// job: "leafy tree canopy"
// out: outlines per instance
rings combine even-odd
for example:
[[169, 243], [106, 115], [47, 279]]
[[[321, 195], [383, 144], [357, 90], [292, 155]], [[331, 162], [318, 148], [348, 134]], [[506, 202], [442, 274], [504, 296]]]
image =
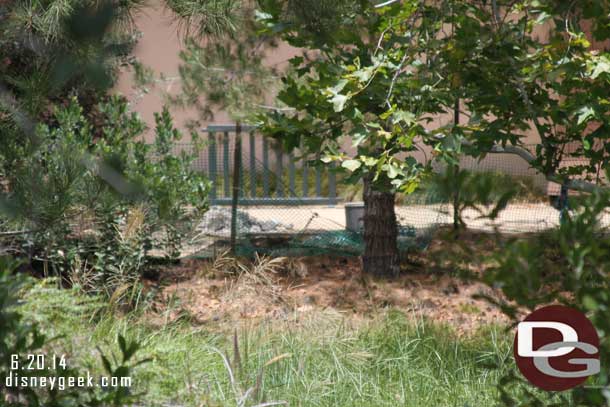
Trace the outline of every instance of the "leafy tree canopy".
[[[375, 174], [375, 179], [388, 178], [396, 189], [408, 192], [415, 188], [422, 167], [406, 154], [413, 149], [414, 139], [422, 139], [449, 163], [455, 162], [456, 153], [465, 152], [480, 157], [498, 146], [521, 145], [528, 130], [533, 129], [540, 140], [535, 152], [519, 151], [520, 155], [555, 181], [576, 173], [598, 174], [607, 165], [608, 87], [608, 53], [593, 49], [585, 31], [589, 25], [596, 40], [608, 39], [608, 6], [601, 2], [572, 2], [569, 6], [559, 1], [494, 1], [472, 2], [446, 1], [399, 1], [377, 8], [371, 2], [334, 2], [326, 7], [313, 7], [308, 2], [262, 1], [261, 21], [266, 24], [267, 32], [276, 33], [293, 45], [316, 50], [313, 57], [298, 57], [291, 61], [295, 74], [286, 76], [279, 100], [296, 110], [295, 114], [275, 112], [263, 118], [265, 131], [282, 137], [288, 145], [297, 145], [301, 136], [311, 149], [326, 151], [325, 161], [337, 161], [357, 179], [367, 173]], [[568, 155], [585, 156], [588, 162], [584, 167], [568, 169], [560, 168], [561, 161]], [[316, 18], [317, 24], [328, 24], [325, 29], [311, 26], [312, 13], [332, 13], [333, 19]], [[342, 148], [346, 144], [339, 141], [343, 136], [350, 136], [355, 152]], [[573, 187], [584, 187], [582, 183], [572, 182]]]

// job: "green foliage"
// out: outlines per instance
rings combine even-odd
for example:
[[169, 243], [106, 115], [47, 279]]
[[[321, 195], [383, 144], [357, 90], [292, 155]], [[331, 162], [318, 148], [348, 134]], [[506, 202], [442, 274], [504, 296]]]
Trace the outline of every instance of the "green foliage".
[[[508, 300], [513, 301], [516, 306], [522, 306], [532, 310], [541, 305], [557, 301], [584, 311], [596, 328], [600, 338], [600, 353], [602, 366], [608, 366], [610, 352], [608, 310], [610, 306], [609, 284], [610, 242], [606, 229], [600, 227], [599, 218], [606, 213], [609, 200], [608, 193], [596, 193], [587, 198], [561, 225], [559, 229], [542, 238], [516, 239], [509, 242], [495, 257], [498, 266], [488, 271], [484, 278], [488, 284], [502, 289]], [[610, 400], [607, 396], [610, 377], [607, 370], [602, 369], [601, 373], [588, 380], [590, 385], [561, 394], [557, 405], [606, 405]], [[539, 395], [530, 391], [529, 385], [514, 376], [509, 376], [502, 383], [507, 405], [543, 405]], [[515, 307], [503, 303], [505, 311], [514, 317]]]
[[56, 0], [52, 1], [18, 1], [4, 2], [0, 7], [0, 69], [4, 91], [9, 90], [14, 94], [18, 107], [30, 115], [40, 118], [47, 114], [53, 102], [76, 95], [89, 107], [94, 103], [90, 99], [97, 99], [112, 86], [118, 65], [129, 53], [135, 42], [135, 30], [133, 19], [143, 3], [139, 0], [130, 0], [121, 2], [107, 1], [98, 3], [79, 0]]
[[[49, 124], [53, 119], [54, 105], [68, 105], [72, 97], [77, 97], [86, 117], [97, 125], [96, 120], [100, 114], [97, 110], [98, 103], [106, 100], [107, 93], [116, 82], [120, 67], [134, 62], [131, 53], [140, 35], [135, 24], [135, 19], [145, 6], [143, 0], [106, 0], [100, 1], [80, 0], [24, 1], [0, 2], [0, 132], [9, 145], [0, 149], [0, 155], [5, 155], [3, 150], [22, 148], [22, 140], [31, 137], [36, 123], [41, 122]], [[234, 31], [236, 18], [242, 2], [235, 0], [207, 0], [203, 1], [169, 0], [165, 3], [175, 14], [177, 20], [202, 34]], [[141, 73], [140, 66], [135, 63], [136, 77]]]
[[39, 332], [36, 326], [24, 321], [22, 316], [17, 309], [19, 299], [17, 294], [24, 282], [24, 277], [13, 276], [13, 270], [16, 269], [17, 264], [3, 256], [0, 260], [0, 315], [0, 378], [3, 379], [0, 385], [1, 390], [4, 386], [4, 379], [9, 373], [9, 369], [11, 365], [11, 355], [16, 354], [26, 355], [30, 352], [35, 352], [40, 350], [47, 340], [47, 338]]
[[[278, 32], [291, 44], [317, 50], [321, 56], [313, 58], [296, 57], [290, 60], [293, 74], [283, 77], [284, 86], [278, 97], [281, 102], [294, 109], [295, 113], [275, 112], [262, 117], [264, 132], [281, 139], [289, 149], [302, 145], [310, 151], [323, 151], [323, 162], [339, 161], [342, 169], [351, 174], [352, 182], [370, 173], [381, 189], [395, 188], [411, 193], [416, 187], [422, 168], [412, 157], [401, 158], [403, 153], [414, 150], [413, 138], [427, 135], [418, 120], [419, 112], [433, 112], [438, 110], [437, 103], [428, 99], [421, 99], [417, 105], [413, 105], [413, 93], [423, 85], [422, 78], [411, 75], [397, 75], [396, 70], [408, 65], [414, 57], [410, 49], [398, 47], [398, 36], [407, 34], [394, 24], [400, 19], [410, 21], [416, 17], [414, 3], [407, 2], [384, 13], [378, 12], [365, 2], [338, 2], [333, 5], [308, 8], [303, 4], [293, 10], [283, 9], [275, 2], [266, 2], [264, 23], [270, 32]], [[306, 21], [313, 13], [330, 11], [336, 12], [333, 16], [337, 29], [333, 28], [328, 19], [318, 19], [316, 24], [330, 23], [329, 29], [315, 29]], [[355, 149], [355, 154], [344, 148], [346, 134]]]
[[350, 41], [360, 41], [358, 27], [355, 23], [358, 17], [362, 16], [369, 6], [366, 1], [341, 0], [330, 2], [322, 2], [314, 0], [289, 0], [285, 1], [267, 0], [260, 0], [259, 4], [262, 10], [258, 15], [260, 20], [274, 24], [275, 32], [280, 32], [288, 38], [290, 43], [298, 47], [330, 49], [334, 46]]
[[187, 39], [186, 46], [180, 53], [181, 63], [179, 69], [181, 81], [181, 93], [177, 95], [167, 95], [168, 99], [174, 104], [180, 107], [197, 110], [198, 116], [192, 120], [191, 126], [199, 125], [199, 120], [211, 120], [217, 111], [225, 112], [236, 122], [251, 122], [256, 113], [268, 108], [267, 104], [273, 96], [278, 82], [274, 67], [263, 63], [269, 51], [275, 48], [275, 38], [259, 34], [259, 27], [255, 18], [254, 2], [229, 0], [236, 9], [234, 13], [235, 29], [202, 41], [202, 36], [196, 33]]
[[[552, 1], [520, 2], [448, 2], [395, 2], [386, 7], [376, 8], [366, 2], [353, 2], [350, 8], [340, 1], [326, 7], [295, 7], [295, 11], [289, 11], [290, 1], [263, 1], [261, 19], [270, 33], [276, 33], [293, 45], [318, 50], [316, 58], [296, 57], [291, 62], [294, 74], [285, 76], [280, 101], [295, 109], [295, 113], [275, 112], [262, 118], [265, 132], [282, 138], [289, 147], [298, 145], [302, 138], [309, 149], [326, 152], [326, 162], [339, 161], [343, 169], [357, 179], [368, 173], [383, 181], [387, 178], [396, 189], [410, 194], [416, 187], [423, 168], [408, 156], [416, 137], [435, 148], [436, 158], [453, 165], [457, 154], [465, 152], [475, 157], [482, 157], [495, 145], [520, 145], [529, 130], [540, 138], [531, 164], [548, 177], [559, 179], [585, 174], [587, 179], [594, 179], [607, 164], [608, 90], [608, 52], [593, 50], [585, 32], [587, 18], [593, 18], [594, 35], [599, 39], [606, 37], [603, 19], [592, 16], [607, 9], [594, 2], [573, 3], [568, 8], [564, 2]], [[318, 19], [333, 29], [321, 30], [307, 23], [312, 14], [331, 12], [335, 20]], [[586, 164], [569, 168], [559, 164], [571, 155], [586, 159]], [[348, 135], [357, 151], [342, 148]], [[548, 31], [548, 41], [538, 33]]]
[[[14, 274], [17, 264], [4, 256], [0, 261], [0, 334], [0, 386], [2, 397], [2, 405], [8, 407], [39, 407], [48, 406], [65, 407], [77, 405], [85, 407], [102, 406], [120, 406], [137, 401], [139, 397], [134, 395], [128, 387], [119, 386], [106, 388], [102, 391], [97, 387], [77, 388], [67, 388], [62, 391], [57, 388], [43, 387], [28, 387], [6, 386], [8, 376], [24, 378], [43, 376], [56, 379], [72, 377], [86, 376], [85, 371], [76, 366], [72, 366], [57, 360], [53, 364], [49, 359], [53, 356], [48, 352], [50, 343], [54, 342], [44, 334], [38, 325], [32, 323], [23, 315], [19, 296], [27, 279], [21, 275]], [[131, 377], [134, 368], [148, 360], [134, 360], [140, 345], [136, 342], [128, 341], [119, 334], [118, 341], [120, 358], [110, 357], [100, 351], [100, 355], [108, 377]], [[28, 368], [28, 355], [47, 355], [45, 368], [40, 370], [32, 370]], [[14, 367], [15, 355], [21, 363]]]
[[255, 112], [260, 111], [275, 83], [272, 70], [263, 65], [262, 56], [252, 51], [258, 47], [252, 39], [257, 37], [251, 37], [242, 41], [226, 39], [214, 41], [203, 46], [192, 40], [187, 42], [186, 50], [180, 52], [181, 64], [179, 69], [181, 80], [181, 94], [171, 98], [173, 104], [186, 108], [196, 108], [198, 112], [198, 119], [212, 119], [214, 109], [227, 112], [233, 120], [242, 122], [250, 120]]
[[[315, 406], [408, 406], [453, 405], [489, 406], [497, 400], [496, 382], [508, 367], [512, 345], [499, 328], [492, 327], [465, 337], [457, 337], [448, 326], [434, 326], [391, 310], [377, 315], [364, 322], [330, 312], [314, 313], [295, 322], [264, 321], [237, 329], [236, 338], [233, 329], [226, 330], [214, 324], [196, 328], [185, 322], [186, 318], [150, 324], [150, 316], [127, 315], [119, 317], [112, 315], [90, 321], [86, 314], [58, 313], [51, 319], [44, 319], [45, 324], [61, 332], [70, 332], [70, 336], [61, 340], [73, 348], [74, 358], [90, 359], [90, 349], [119, 333], [126, 337], [139, 338], [143, 346], [142, 352], [154, 358], [151, 362], [138, 368], [133, 391], [147, 390], [140, 404], [154, 407], [170, 403], [188, 406], [236, 406], [241, 401], [246, 407], [282, 399], [290, 405]], [[49, 288], [49, 292], [43, 299], [38, 289], [26, 297], [27, 313], [43, 317], [49, 313], [48, 303], [76, 295], [74, 291]], [[168, 305], [168, 314], [184, 312], [180, 301]], [[501, 370], [492, 370], [489, 365], [501, 366]], [[61, 310], [61, 304], [56, 302], [54, 307]], [[229, 367], [219, 353], [228, 359]]]
[[182, 152], [174, 156], [172, 149], [181, 136], [174, 127], [167, 109], [156, 116], [155, 143], [147, 144], [142, 138], [145, 127], [137, 115], [130, 113], [124, 100], [116, 97], [98, 107], [104, 116], [101, 139], [94, 136], [92, 124], [83, 115], [82, 109], [76, 102], [55, 111], [56, 126], [40, 125], [37, 132], [36, 145], [29, 146], [29, 153], [12, 161], [14, 171], [8, 173], [6, 205], [14, 210], [10, 219], [14, 226], [28, 230], [27, 239], [16, 242], [18, 252], [41, 261], [54, 272], [70, 279], [76, 278], [83, 287], [103, 292], [112, 297], [130, 292], [129, 298], [134, 299], [140, 275], [146, 268], [151, 249], [162, 250], [170, 259], [178, 256], [182, 237], [191, 220], [207, 208], [208, 183], [190, 168], [194, 155]]
[[167, 7], [174, 12], [179, 25], [183, 30], [186, 37], [196, 37], [201, 39], [207, 36], [214, 36], [237, 31], [241, 19], [240, 16], [244, 3], [240, 0], [166, 0]]

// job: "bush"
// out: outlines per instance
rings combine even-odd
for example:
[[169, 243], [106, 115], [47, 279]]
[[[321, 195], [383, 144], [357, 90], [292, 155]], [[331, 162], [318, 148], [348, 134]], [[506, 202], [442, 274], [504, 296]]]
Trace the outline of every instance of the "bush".
[[[600, 228], [599, 218], [607, 211], [610, 195], [606, 192], [600, 192], [583, 199], [583, 204], [564, 220], [559, 229], [542, 237], [513, 239], [494, 256], [497, 266], [488, 271], [484, 278], [489, 285], [500, 288], [514, 305], [502, 304], [507, 313], [516, 320], [516, 307], [524, 307], [530, 310], [556, 301], [585, 312], [597, 330], [600, 337], [601, 366], [607, 366], [610, 361], [610, 321], [607, 316], [610, 305], [610, 237], [607, 230]], [[610, 403], [610, 371], [606, 369], [587, 381], [588, 386], [576, 388], [570, 392], [560, 393], [553, 396], [554, 405], [606, 405]], [[536, 392], [516, 375], [510, 375], [502, 382], [504, 402], [508, 405], [549, 405], [548, 396]]]
[[[6, 386], [8, 376], [24, 378], [29, 376], [62, 378], [86, 376], [77, 366], [68, 366], [58, 362], [54, 368], [47, 361], [43, 370], [28, 370], [27, 355], [45, 355], [47, 359], [51, 356], [46, 352], [52, 341], [41, 332], [38, 326], [25, 320], [19, 309], [19, 294], [27, 278], [13, 273], [18, 264], [7, 258], [0, 258], [0, 396], [0, 405], [8, 407], [79, 406], [120, 406], [137, 401], [138, 396], [133, 395], [128, 387], [109, 387], [102, 390], [95, 387], [66, 389], [61, 391], [47, 387], [28, 387]], [[118, 358], [100, 353], [107, 377], [129, 377], [134, 367], [147, 361], [135, 361], [135, 355], [139, 348], [138, 342], [129, 342], [119, 335], [118, 340], [120, 354]], [[12, 363], [16, 354], [22, 362], [16, 370]]]
[[171, 117], [167, 109], [156, 115], [155, 142], [149, 145], [143, 141], [145, 126], [138, 116], [129, 112], [127, 104], [121, 97], [112, 97], [109, 102], [100, 104], [99, 110], [102, 114], [101, 137], [95, 135], [92, 124], [84, 117], [82, 108], [74, 101], [67, 106], [55, 110], [55, 126], [42, 125], [38, 127], [35, 138], [22, 150], [23, 156], [8, 160], [14, 170], [7, 173], [8, 195], [4, 205], [11, 210], [7, 226], [28, 231], [12, 243], [15, 251], [42, 265], [44, 274], [56, 274], [90, 289], [125, 300], [134, 301], [140, 274], [148, 267], [151, 250], [156, 250], [171, 259], [178, 256], [182, 238], [191, 221], [207, 208], [208, 183], [190, 168], [194, 156], [183, 153], [172, 155], [172, 145], [182, 137], [173, 126]]

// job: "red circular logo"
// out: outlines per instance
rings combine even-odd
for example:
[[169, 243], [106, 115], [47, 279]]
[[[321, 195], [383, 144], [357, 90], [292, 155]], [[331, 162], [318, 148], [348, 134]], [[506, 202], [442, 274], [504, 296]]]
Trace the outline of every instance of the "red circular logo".
[[575, 309], [559, 305], [553, 305], [544, 307], [533, 312], [522, 322], [518, 324], [514, 342], [514, 356], [518, 367], [522, 374], [534, 385], [544, 390], [551, 391], [564, 391], [580, 385], [590, 376], [599, 372], [600, 368], [599, 359], [599, 338], [593, 325], [583, 313]]

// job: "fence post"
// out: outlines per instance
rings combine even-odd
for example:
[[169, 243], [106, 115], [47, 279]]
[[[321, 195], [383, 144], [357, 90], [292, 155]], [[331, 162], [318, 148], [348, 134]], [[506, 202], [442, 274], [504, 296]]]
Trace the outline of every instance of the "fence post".
[[241, 142], [241, 123], [237, 121], [235, 131], [235, 146], [233, 164], [233, 175], [232, 196], [231, 219], [231, 228], [230, 245], [232, 254], [236, 253], [237, 216], [237, 210], [240, 191], [241, 158], [242, 143]]
[[309, 194], [309, 178], [308, 163], [308, 159], [306, 155], [302, 152], [303, 157], [302, 162], [302, 170], [303, 174], [302, 185], [302, 196], [303, 198], [307, 198]]
[[316, 155], [315, 176], [315, 185], [316, 197], [321, 197], [322, 195], [322, 171], [319, 164], [320, 162], [320, 154]]
[[229, 163], [230, 151], [229, 132], [225, 130], [223, 140], [223, 176], [224, 198], [228, 198], [230, 195], [230, 172]]
[[560, 224], [564, 224], [568, 216], [569, 205], [569, 201], [568, 188], [565, 182], [561, 186], [561, 190], [558, 205], [560, 213]]
[[289, 196], [293, 197], [297, 196], [296, 192], [295, 177], [295, 160], [294, 153], [291, 151], [289, 154], [288, 164], [289, 168]]

